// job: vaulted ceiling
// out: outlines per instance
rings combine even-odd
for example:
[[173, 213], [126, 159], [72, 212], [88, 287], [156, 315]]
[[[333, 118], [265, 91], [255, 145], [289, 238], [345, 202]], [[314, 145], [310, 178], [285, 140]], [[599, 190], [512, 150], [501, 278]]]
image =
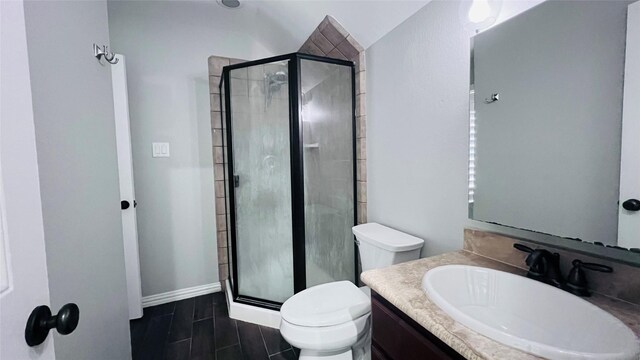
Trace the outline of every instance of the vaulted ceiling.
[[331, 15], [366, 49], [425, 5], [431, 0], [240, 0], [241, 6], [236, 9], [225, 8], [214, 0], [170, 0], [160, 1], [138, 0], [108, 0], [110, 32], [114, 35], [131, 28], [139, 28], [137, 32], [119, 35], [130, 38], [134, 37], [143, 42], [153, 40], [153, 44], [164, 42], [178, 34], [193, 34], [189, 41], [166, 44], [176, 51], [186, 51], [193, 42], [208, 39], [201, 44], [212, 49], [212, 53], [246, 59], [253, 59], [297, 51], [326, 15]]
[[330, 15], [340, 22], [343, 26], [365, 49], [405, 20], [431, 0], [287, 0], [241, 0], [242, 6], [235, 10], [226, 10], [240, 13], [244, 12], [266, 18], [283, 29], [291, 36], [291, 40], [297, 43], [298, 48], [304, 42], [326, 15]]

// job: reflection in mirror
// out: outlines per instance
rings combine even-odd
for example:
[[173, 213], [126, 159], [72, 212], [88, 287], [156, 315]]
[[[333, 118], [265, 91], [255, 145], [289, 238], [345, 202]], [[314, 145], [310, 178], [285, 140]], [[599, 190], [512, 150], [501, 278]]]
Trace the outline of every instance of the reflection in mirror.
[[640, 72], [640, 31], [630, 32], [637, 25], [630, 25], [627, 35], [627, 12], [630, 20], [640, 24], [640, 14], [633, 16], [640, 4], [629, 1], [547, 1], [474, 37], [472, 50], [469, 214], [472, 219], [568, 238], [626, 248], [640, 248], [640, 211], [626, 210], [623, 206], [626, 200], [640, 197], [639, 149], [635, 143], [639, 130], [640, 112], [634, 103], [640, 103], [640, 79], [636, 73]]

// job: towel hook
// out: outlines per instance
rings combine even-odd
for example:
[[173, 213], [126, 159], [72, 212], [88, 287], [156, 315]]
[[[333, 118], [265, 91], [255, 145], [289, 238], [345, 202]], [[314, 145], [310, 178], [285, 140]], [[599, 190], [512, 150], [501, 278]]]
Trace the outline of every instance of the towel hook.
[[488, 104], [499, 101], [499, 93], [493, 93], [490, 98], [485, 98], [485, 103]]
[[108, 63], [113, 64], [117, 64], [119, 59], [116, 58], [114, 53], [109, 51], [108, 52], [108, 48], [105, 44], [101, 47], [95, 44], [93, 44], [94, 56], [100, 61], [103, 57]]

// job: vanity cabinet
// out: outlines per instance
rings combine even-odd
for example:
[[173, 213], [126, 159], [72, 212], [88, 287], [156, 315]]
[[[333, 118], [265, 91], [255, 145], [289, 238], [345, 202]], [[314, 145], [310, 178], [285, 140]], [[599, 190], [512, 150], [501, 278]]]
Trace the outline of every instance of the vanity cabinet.
[[462, 356], [390, 303], [376, 292], [372, 291], [372, 360], [402, 360], [425, 359], [434, 360], [447, 359], [465, 359]]

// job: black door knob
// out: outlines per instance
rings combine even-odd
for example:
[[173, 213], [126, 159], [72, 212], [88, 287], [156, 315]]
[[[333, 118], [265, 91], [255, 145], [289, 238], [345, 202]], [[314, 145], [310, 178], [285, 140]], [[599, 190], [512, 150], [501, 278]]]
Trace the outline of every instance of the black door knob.
[[130, 206], [130, 205], [129, 201], [123, 200], [121, 202], [121, 209], [124, 210], [128, 209]]
[[41, 344], [46, 338], [50, 329], [55, 328], [61, 335], [67, 335], [73, 332], [77, 327], [79, 320], [79, 308], [75, 303], [70, 303], [63, 306], [59, 311], [57, 315], [52, 315], [48, 306], [44, 305], [36, 307], [29, 316], [25, 330], [25, 340], [29, 346], [35, 346]]
[[636, 199], [629, 199], [625, 201], [624, 201], [622, 205], [625, 210], [632, 211], [639, 211], [640, 209], [640, 200]]

